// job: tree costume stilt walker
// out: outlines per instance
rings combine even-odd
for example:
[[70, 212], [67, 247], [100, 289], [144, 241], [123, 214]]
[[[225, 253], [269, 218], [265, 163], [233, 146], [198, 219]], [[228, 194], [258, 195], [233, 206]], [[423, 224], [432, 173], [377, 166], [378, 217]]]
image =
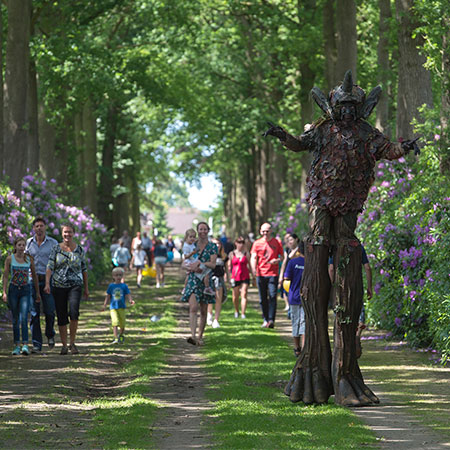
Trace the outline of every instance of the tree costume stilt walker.
[[[345, 74], [343, 83], [330, 92], [328, 98], [316, 86], [311, 91], [313, 98], [326, 115], [316, 122], [299, 137], [294, 137], [281, 128], [272, 124], [265, 134], [277, 137], [285, 147], [295, 152], [310, 151], [314, 155], [307, 181], [310, 231], [305, 240], [305, 268], [300, 289], [306, 317], [305, 344], [293, 370], [285, 392], [293, 402], [302, 401], [306, 404], [326, 402], [334, 392], [336, 404], [348, 406], [361, 406], [380, 402], [378, 398], [364, 383], [357, 360], [355, 335], [363, 297], [361, 246], [355, 234], [358, 213], [361, 212], [374, 178], [374, 166], [378, 159], [396, 160], [413, 149], [418, 152], [415, 141], [393, 143], [378, 130], [365, 121], [377, 103], [381, 92], [380, 86], [375, 87], [366, 98], [364, 90], [353, 84], [351, 70]], [[328, 332], [327, 308], [331, 285], [327, 269], [330, 251], [336, 268], [335, 280], [332, 288], [335, 301], [334, 350], [331, 354]]]

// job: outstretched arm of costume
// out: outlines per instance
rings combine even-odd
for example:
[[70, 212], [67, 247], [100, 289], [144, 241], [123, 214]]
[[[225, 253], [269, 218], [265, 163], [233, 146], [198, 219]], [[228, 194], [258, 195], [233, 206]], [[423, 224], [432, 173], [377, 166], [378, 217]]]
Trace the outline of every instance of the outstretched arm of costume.
[[296, 137], [288, 133], [286, 133], [286, 140], [281, 142], [285, 147], [292, 151], [296, 152], [305, 151], [309, 150], [309, 142], [303, 138], [306, 135], [302, 135], [298, 137]]
[[386, 150], [384, 158], [390, 160], [395, 160], [405, 155], [405, 152], [402, 147], [401, 143], [390, 143], [389, 147]]

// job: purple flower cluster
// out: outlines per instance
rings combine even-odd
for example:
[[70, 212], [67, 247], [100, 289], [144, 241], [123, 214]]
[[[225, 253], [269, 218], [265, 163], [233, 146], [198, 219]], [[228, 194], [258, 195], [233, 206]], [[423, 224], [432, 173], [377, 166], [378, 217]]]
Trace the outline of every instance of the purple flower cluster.
[[[10, 245], [16, 236], [30, 236], [32, 232], [32, 221], [35, 216], [42, 216], [46, 221], [48, 234], [59, 241], [60, 235], [60, 225], [65, 222], [71, 223], [76, 229], [75, 240], [85, 249], [88, 269], [92, 271], [105, 266], [105, 251], [108, 247], [108, 233], [106, 227], [97, 220], [95, 216], [85, 210], [78, 207], [65, 205], [53, 191], [56, 181], [53, 179], [48, 182], [32, 175], [28, 175], [23, 178], [21, 197], [21, 201], [11, 192], [7, 186], [0, 186], [0, 210], [0, 238], [3, 250], [11, 246], [7, 245], [7, 241]], [[93, 261], [95, 261], [99, 268], [93, 266]]]
[[407, 269], [409, 267], [413, 268], [417, 267], [418, 261], [422, 256], [424, 252], [420, 249], [413, 247], [408, 248], [410, 249], [404, 250], [400, 250], [399, 255], [403, 269]]
[[439, 168], [431, 175], [429, 166], [424, 170], [411, 169], [403, 158], [395, 162], [382, 161], [378, 165], [376, 171], [379, 178], [371, 189], [363, 212], [358, 219], [358, 235], [368, 251], [375, 256], [369, 260], [374, 268], [374, 297], [366, 304], [370, 320], [385, 329], [391, 330], [396, 336], [407, 336], [408, 342], [413, 345], [435, 345], [448, 355], [450, 350], [446, 350], [450, 342], [445, 343], [441, 336], [448, 334], [449, 315], [442, 303], [442, 299], [450, 289], [450, 277], [446, 262], [450, 256], [450, 200], [446, 191], [447, 182], [439, 180]]

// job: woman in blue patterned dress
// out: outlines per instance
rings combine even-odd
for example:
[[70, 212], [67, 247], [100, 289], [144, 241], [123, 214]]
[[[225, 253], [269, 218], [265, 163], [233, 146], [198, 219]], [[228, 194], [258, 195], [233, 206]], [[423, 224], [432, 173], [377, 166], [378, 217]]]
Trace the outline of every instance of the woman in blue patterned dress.
[[[208, 240], [208, 235], [210, 228], [206, 222], [199, 222], [197, 226], [198, 239], [197, 244], [197, 250], [198, 260], [189, 266], [188, 276], [186, 286], [181, 301], [189, 302], [189, 320], [191, 335], [187, 341], [193, 345], [203, 345], [203, 333], [205, 328], [207, 315], [207, 305], [210, 303], [215, 303], [215, 295], [204, 294], [205, 286], [203, 280], [195, 275], [195, 272], [200, 273], [207, 268], [214, 269], [216, 264], [217, 252], [217, 246]], [[200, 311], [200, 320], [198, 328], [198, 337], [197, 334], [197, 319], [198, 311]], [[209, 277], [211, 283], [212, 277]]]

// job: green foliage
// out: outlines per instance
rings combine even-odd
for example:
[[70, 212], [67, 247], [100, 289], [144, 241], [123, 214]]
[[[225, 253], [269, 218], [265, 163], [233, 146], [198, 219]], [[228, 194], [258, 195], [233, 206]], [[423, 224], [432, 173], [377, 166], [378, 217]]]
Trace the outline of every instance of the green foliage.
[[[359, 219], [359, 232], [374, 266], [375, 295], [368, 303], [369, 318], [374, 323], [405, 339], [413, 346], [431, 346], [442, 352], [442, 360], [447, 361], [450, 355], [449, 339], [450, 315], [448, 307], [450, 284], [447, 262], [449, 258], [450, 204], [448, 180], [439, 173], [439, 161], [436, 142], [429, 142], [411, 169], [404, 160], [392, 163], [380, 162], [377, 169], [378, 183], [371, 190], [365, 211]], [[430, 136], [435, 126], [432, 121], [422, 127]]]

